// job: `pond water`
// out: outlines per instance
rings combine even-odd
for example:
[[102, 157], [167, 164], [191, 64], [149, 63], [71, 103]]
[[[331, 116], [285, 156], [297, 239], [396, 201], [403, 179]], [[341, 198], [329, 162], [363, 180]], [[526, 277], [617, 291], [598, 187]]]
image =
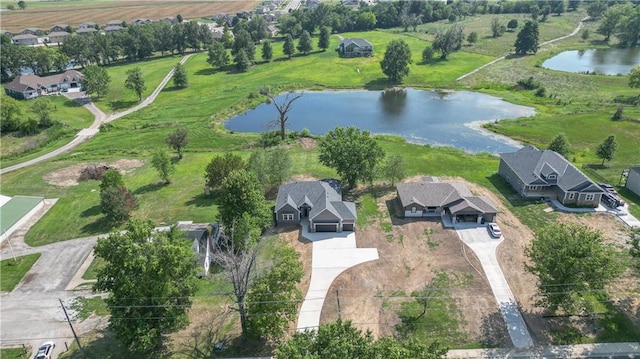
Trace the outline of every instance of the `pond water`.
[[614, 48], [600, 49], [579, 50], [565, 51], [543, 62], [542, 67], [554, 70], [576, 73], [593, 73], [609, 75], [628, 74], [633, 66], [640, 64], [640, 48], [628, 48], [624, 49]]
[[[425, 91], [413, 89], [405, 89], [397, 91], [335, 91], [305, 92], [303, 96], [295, 102], [289, 114], [288, 129], [298, 131], [307, 128], [312, 134], [321, 135], [338, 126], [355, 126], [363, 130], [368, 130], [374, 134], [387, 134], [400, 136], [413, 143], [441, 146], [452, 146], [473, 153], [483, 152], [496, 153], [513, 151], [521, 146], [517, 142], [482, 129], [481, 124], [495, 120], [531, 116], [536, 112], [533, 108], [512, 104], [492, 96], [466, 91], [448, 92]], [[225, 127], [229, 130], [240, 132], [262, 132], [266, 130], [276, 130], [268, 124], [277, 118], [277, 112], [273, 104], [263, 103], [254, 109], [232, 118], [226, 122]], [[275, 99], [279, 104], [283, 103], [286, 95], [282, 94]]]

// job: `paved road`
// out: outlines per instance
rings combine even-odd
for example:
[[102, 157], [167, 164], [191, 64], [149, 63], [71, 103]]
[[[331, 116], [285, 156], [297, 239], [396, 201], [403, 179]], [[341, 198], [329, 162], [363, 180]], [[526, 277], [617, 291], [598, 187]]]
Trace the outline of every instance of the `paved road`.
[[335, 279], [344, 271], [359, 264], [379, 259], [377, 248], [356, 248], [356, 238], [354, 232], [331, 233], [309, 233], [308, 228], [308, 223], [303, 223], [301, 231], [303, 237], [313, 242], [311, 278], [309, 288], [301, 307], [297, 324], [297, 331], [318, 328], [322, 309], [328, 290]]
[[[472, 75], [485, 68], [505, 59], [507, 57], [513, 55], [513, 53], [509, 53], [505, 55], [494, 60], [475, 69], [470, 72], [463, 75], [457, 78], [456, 81], [459, 81], [467, 77]], [[568, 38], [577, 34], [583, 26], [583, 22], [589, 19], [589, 16], [580, 21], [577, 27], [570, 34], [566, 35], [550, 40], [540, 43], [539, 46], [540, 47]]]
[[[152, 93], [140, 103], [134, 107], [121, 112], [108, 115], [104, 113], [92, 103], [90, 97], [82, 93], [76, 93], [66, 94], [66, 96], [80, 103], [91, 112], [94, 114], [95, 119], [89, 128], [80, 130], [72, 141], [61, 147], [41, 156], [15, 165], [0, 169], [0, 175], [23, 168], [51, 159], [76, 147], [89, 139], [99, 132], [99, 128], [101, 124], [110, 122], [135, 112], [149, 105], [154, 102], [157, 96], [172, 77], [175, 70], [170, 71]], [[183, 57], [179, 62], [183, 64], [194, 54], [190, 54]]]
[[499, 310], [506, 324], [512, 343], [516, 349], [527, 349], [533, 347], [533, 341], [527, 328], [524, 320], [520, 312], [515, 299], [500, 267], [496, 255], [496, 250], [498, 246], [504, 239], [504, 237], [497, 239], [490, 236], [485, 226], [476, 226], [460, 225], [456, 225], [456, 231], [461, 240], [474, 251], [479, 260], [486, 275], [495, 298], [498, 304]]

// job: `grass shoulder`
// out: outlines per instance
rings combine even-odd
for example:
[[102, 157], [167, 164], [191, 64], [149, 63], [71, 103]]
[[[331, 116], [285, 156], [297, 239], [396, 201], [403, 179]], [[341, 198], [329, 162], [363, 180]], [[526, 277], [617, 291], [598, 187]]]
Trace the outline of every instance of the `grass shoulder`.
[[29, 255], [18, 257], [14, 260], [13, 258], [7, 259], [0, 261], [0, 267], [2, 275], [0, 281], [0, 291], [11, 292], [31, 268], [41, 255], [40, 253], [35, 253]]

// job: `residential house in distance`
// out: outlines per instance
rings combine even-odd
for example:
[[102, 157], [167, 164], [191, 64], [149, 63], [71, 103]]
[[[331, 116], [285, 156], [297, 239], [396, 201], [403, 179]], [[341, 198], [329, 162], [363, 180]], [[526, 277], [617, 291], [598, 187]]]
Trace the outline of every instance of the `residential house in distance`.
[[52, 44], [58, 44], [63, 42], [66, 37], [70, 35], [71, 34], [65, 31], [55, 31], [57, 32], [52, 32], [48, 34], [48, 42]]
[[318, 181], [305, 181], [283, 184], [279, 188], [274, 211], [278, 225], [297, 224], [309, 220], [309, 232], [331, 232], [354, 231], [357, 216], [355, 203], [342, 201], [340, 181], [333, 179], [326, 179]]
[[0, 30], [0, 35], [4, 35], [10, 37], [10, 38], [14, 36], [13, 35], [10, 31], [4, 30]]
[[640, 196], [640, 167], [633, 167], [629, 169], [629, 171], [625, 185], [625, 187], [637, 195]]
[[426, 177], [417, 182], [397, 183], [397, 196], [405, 218], [416, 217], [441, 217], [454, 223], [460, 222], [477, 223], [495, 222], [497, 210], [494, 204], [487, 196], [474, 196], [463, 182], [450, 182], [446, 183], [440, 182], [438, 178]]
[[274, 37], [278, 35], [279, 31], [278, 27], [275, 25], [269, 25], [267, 26], [267, 30], [268, 32], [270, 37]]
[[98, 33], [98, 30], [93, 27], [82, 27], [84, 28], [80, 28], [76, 29], [75, 33], [82, 35], [87, 35], [94, 34]]
[[318, 7], [321, 3], [321, 1], [319, 0], [307, 0], [306, 3], [306, 7], [313, 10], [314, 9]]
[[109, 34], [115, 32], [125, 29], [125, 28], [119, 25], [109, 25], [111, 26], [107, 26], [103, 29], [105, 33], [105, 34]]
[[43, 77], [34, 74], [22, 75], [17, 76], [10, 82], [6, 84], [5, 91], [8, 95], [17, 99], [32, 99], [37, 97], [71, 89], [77, 89], [81, 88], [81, 83], [83, 76], [79, 71], [73, 70], [68, 70], [62, 73]]
[[211, 255], [216, 248], [220, 236], [219, 225], [214, 223], [210, 224], [195, 224], [190, 221], [182, 221], [177, 224], [177, 229], [184, 232], [186, 239], [192, 241], [192, 248], [198, 258], [199, 270], [200, 277], [208, 275], [211, 262]]
[[106, 23], [106, 27], [113, 26], [121, 26], [122, 28], [124, 21], [122, 20], [111, 20]]
[[272, 22], [276, 22], [278, 18], [278, 16], [274, 14], [270, 13], [266, 13], [262, 15], [263, 19], [267, 22], [271, 23]]
[[168, 22], [171, 24], [175, 24], [179, 22], [177, 17], [175, 16], [166, 16], [168, 17], [164, 17], [160, 19], [159, 20], [159, 21], [163, 21]]
[[42, 36], [44, 35], [44, 31], [42, 29], [38, 28], [26, 28], [21, 31], [21, 34], [28, 34], [38, 36]]
[[65, 24], [56, 24], [50, 28], [50, 32], [67, 32], [67, 30], [69, 27], [69, 25]]
[[38, 38], [36, 35], [30, 34], [20, 34], [12, 37], [12, 41], [16, 44], [21, 45], [34, 45], [38, 44]]
[[96, 29], [98, 28], [98, 24], [95, 22], [84, 22], [78, 26], [78, 29], [87, 28], [92, 28]]
[[143, 18], [136, 18], [138, 19], [134, 19], [131, 23], [133, 25], [138, 25], [151, 24], [153, 21], [151, 19]]
[[552, 150], [540, 150], [533, 146], [527, 146], [515, 152], [499, 154], [501, 158], [499, 166], [498, 174], [507, 180], [520, 196], [525, 197], [539, 198], [543, 197], [555, 199], [565, 205], [596, 208], [600, 204], [601, 198], [604, 193], [603, 189], [591, 180], [562, 156]]
[[368, 57], [372, 56], [373, 52], [373, 48], [372, 44], [368, 41], [364, 39], [356, 38], [348, 38], [341, 40], [337, 49], [340, 57]]

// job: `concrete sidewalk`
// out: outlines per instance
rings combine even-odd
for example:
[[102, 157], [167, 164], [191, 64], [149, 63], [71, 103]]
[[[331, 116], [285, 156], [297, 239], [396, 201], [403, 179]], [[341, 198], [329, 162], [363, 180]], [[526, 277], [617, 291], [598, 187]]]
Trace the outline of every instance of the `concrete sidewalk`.
[[640, 343], [636, 342], [628, 343], [603, 343], [576, 345], [548, 346], [539, 347], [528, 350], [502, 349], [485, 349], [451, 350], [447, 353], [447, 357], [452, 359], [477, 358], [640, 358]]
[[303, 223], [301, 231], [303, 237], [313, 242], [312, 257], [312, 270], [309, 288], [300, 310], [297, 326], [298, 331], [318, 328], [322, 309], [327, 293], [333, 281], [343, 272], [350, 268], [362, 263], [378, 259], [378, 253], [376, 248], [357, 248], [355, 232], [329, 233], [309, 233], [308, 228], [308, 223]]
[[640, 227], [640, 221], [635, 217], [629, 213], [628, 208], [628, 204], [626, 202], [624, 206], [613, 209], [606, 207], [601, 204], [595, 208], [574, 208], [565, 206], [556, 199], [552, 199], [551, 202], [553, 207], [561, 211], [571, 213], [610, 213], [615, 215], [626, 224], [631, 227]]

